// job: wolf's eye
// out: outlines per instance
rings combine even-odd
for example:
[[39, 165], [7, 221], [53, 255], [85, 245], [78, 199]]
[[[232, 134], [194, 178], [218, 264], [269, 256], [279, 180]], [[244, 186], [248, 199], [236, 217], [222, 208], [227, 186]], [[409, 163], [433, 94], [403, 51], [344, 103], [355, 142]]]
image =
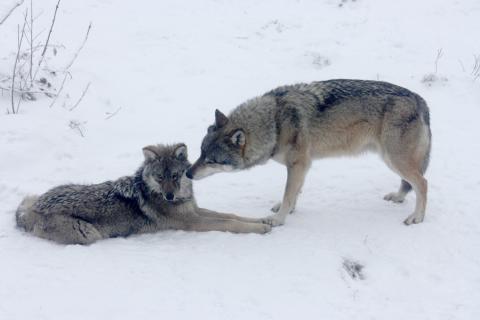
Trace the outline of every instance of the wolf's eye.
[[178, 173], [177, 175], [176, 173], [172, 175], [172, 178], [175, 182], [178, 178]]
[[162, 182], [163, 180], [163, 176], [157, 176], [156, 179], [158, 182]]

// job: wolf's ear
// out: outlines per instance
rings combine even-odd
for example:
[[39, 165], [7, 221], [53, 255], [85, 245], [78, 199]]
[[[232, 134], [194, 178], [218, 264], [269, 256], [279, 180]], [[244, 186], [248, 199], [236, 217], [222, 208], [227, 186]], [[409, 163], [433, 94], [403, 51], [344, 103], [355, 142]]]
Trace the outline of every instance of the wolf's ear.
[[142, 149], [145, 159], [146, 160], [152, 160], [156, 158], [157, 156], [156, 152], [154, 151], [154, 147], [152, 146], [147, 146]]
[[182, 160], [186, 160], [188, 157], [187, 152], [187, 148], [185, 144], [179, 144], [175, 149], [174, 153], [176, 158]]
[[215, 125], [217, 128], [221, 128], [227, 124], [229, 120], [222, 112], [217, 109], [215, 111]]
[[237, 129], [231, 136], [231, 140], [233, 144], [237, 146], [242, 147], [246, 144], [245, 143], [246, 140], [244, 131], [241, 129]]

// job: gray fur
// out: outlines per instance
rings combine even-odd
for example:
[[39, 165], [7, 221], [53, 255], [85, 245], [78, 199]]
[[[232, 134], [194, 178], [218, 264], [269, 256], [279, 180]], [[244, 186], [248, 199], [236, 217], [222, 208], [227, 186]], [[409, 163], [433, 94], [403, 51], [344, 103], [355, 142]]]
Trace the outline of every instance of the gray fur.
[[[252, 99], [235, 108], [228, 117], [217, 110], [215, 124], [209, 127], [208, 131], [202, 142], [200, 157], [187, 173], [190, 178], [199, 179], [217, 172], [243, 170], [266, 162], [273, 159], [287, 166], [288, 174], [286, 190], [282, 203], [274, 208], [279, 212], [270, 218], [273, 225], [282, 225], [287, 214], [293, 210], [307, 172], [313, 159], [336, 156], [359, 154], [370, 150], [379, 153], [388, 166], [402, 178], [401, 188], [398, 192], [387, 195], [384, 199], [401, 202], [412, 186], [417, 196], [416, 211], [405, 220], [406, 225], [423, 221], [426, 203], [427, 183], [423, 176], [428, 166], [431, 146], [430, 118], [427, 104], [420, 96], [406, 89], [389, 83], [376, 81], [339, 79], [279, 87], [261, 96]], [[236, 144], [233, 138], [238, 131], [244, 134], [243, 145]]]
[[190, 180], [185, 177], [185, 171], [190, 165], [187, 159], [185, 144], [178, 144], [171, 146], [156, 145], [143, 148], [145, 160], [134, 175], [92, 185], [64, 185], [56, 187], [39, 196], [29, 196], [22, 201], [16, 213], [16, 220], [19, 227], [39, 237], [66, 244], [89, 244], [103, 238], [124, 237], [134, 234], [147, 233], [169, 229], [203, 231], [216, 230], [220, 231], [264, 233], [270, 231], [270, 226], [262, 224], [261, 220], [239, 217], [234, 215], [218, 213], [197, 207]]

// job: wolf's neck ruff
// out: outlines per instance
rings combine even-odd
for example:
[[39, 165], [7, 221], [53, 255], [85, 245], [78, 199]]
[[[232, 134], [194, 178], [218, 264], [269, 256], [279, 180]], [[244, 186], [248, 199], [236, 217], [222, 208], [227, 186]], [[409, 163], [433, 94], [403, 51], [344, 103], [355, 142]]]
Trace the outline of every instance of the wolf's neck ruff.
[[245, 168], [249, 168], [253, 166], [267, 162], [274, 151], [277, 143], [277, 125], [270, 120], [275, 117], [275, 102], [271, 97], [265, 96], [261, 96], [248, 101], [241, 105], [232, 112], [229, 117], [230, 122], [235, 126], [244, 130], [246, 137], [246, 143], [242, 151]]

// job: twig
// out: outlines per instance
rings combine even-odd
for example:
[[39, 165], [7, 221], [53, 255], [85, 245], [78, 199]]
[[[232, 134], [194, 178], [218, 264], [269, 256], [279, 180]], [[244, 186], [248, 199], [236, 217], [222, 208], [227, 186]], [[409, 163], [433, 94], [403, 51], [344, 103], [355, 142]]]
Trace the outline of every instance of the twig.
[[[39, 61], [42, 61], [44, 57], [50, 38], [55, 22], [56, 16], [61, 0], [58, 0], [54, 13], [54, 14], [47, 38], [46, 42], [45, 43], [44, 48], [41, 55], [42, 59]], [[39, 62], [39, 64], [40, 66], [41, 62]]]
[[83, 48], [85, 44], [88, 39], [89, 33], [92, 26], [92, 25], [91, 21], [90, 23], [87, 30], [85, 37], [81, 45], [77, 51], [76, 52], [73, 58], [70, 63], [66, 66], [65, 70], [68, 70], [73, 64], [77, 58], [79, 53]]
[[480, 68], [480, 56], [475, 55], [473, 56], [474, 58], [474, 63], [471, 74], [473, 75]]
[[0, 25], [2, 25], [13, 12], [17, 7], [21, 6], [24, 2], [24, 0], [20, 0], [22, 1], [17, 2], [7, 13], [0, 21]]
[[33, 67], [33, 52], [34, 54], [33, 45], [33, 0], [30, 0], [30, 60], [29, 71], [30, 83], [30, 87], [32, 87], [33, 83], [33, 77], [32, 73]]
[[42, 51], [41, 58], [40, 58], [35, 72], [33, 78], [33, 80], [35, 80], [41, 65], [43, 62], [45, 57], [45, 53], [48, 47], [50, 38], [55, 22], [57, 11], [60, 4], [61, 0], [58, 0], [57, 5], [56, 4], [54, 15], [52, 20], [47, 38]]
[[441, 47], [439, 50], [438, 48], [437, 55], [435, 61], [435, 72], [434, 72], [436, 75], [438, 68], [438, 63], [440, 59], [443, 55], [443, 50]]
[[[58, 95], [58, 93], [50, 92], [51, 91], [33, 90], [25, 90], [21, 89], [13, 88], [13, 90], [15, 93], [19, 93], [20, 95], [31, 94], [44, 94], [48, 96], [54, 97]], [[11, 92], [12, 91], [12, 87], [4, 87], [0, 86], [1, 91], [2, 90], [9, 91]]]
[[70, 75], [70, 79], [72, 78], [71, 74], [68, 72], [66, 72], [63, 80], [61, 86], [58, 91], [57, 94], [50, 105], [49, 106], [50, 109], [56, 102], [58, 98], [58, 97], [62, 91], [68, 75], [69, 77]]
[[461, 67], [463, 72], [466, 72], [466, 70], [463, 63], [459, 58], [458, 61]]
[[84, 135], [83, 131], [81, 127], [82, 127], [82, 123], [79, 123], [81, 122], [75, 120], [71, 120], [69, 123], [69, 127], [78, 131], [81, 137], [84, 137]]
[[474, 55], [474, 63], [471, 74], [474, 77], [474, 81], [478, 79], [480, 76], [480, 55]]
[[26, 22], [28, 12], [28, 8], [25, 14], [24, 21], [21, 34], [20, 36], [20, 27], [21, 26], [17, 25], [17, 37], [18, 45], [17, 52], [14, 64], [12, 76], [11, 95], [11, 100], [12, 112], [14, 115], [17, 111], [18, 113], [19, 105], [18, 103], [17, 110], [15, 111], [14, 93], [15, 91], [15, 85], [16, 69], [19, 56], [23, 39]]
[[17, 107], [16, 112], [18, 114], [20, 103], [23, 97], [23, 95], [18, 99], [17, 103]]
[[117, 110], [112, 113], [106, 113], [109, 115], [104, 119], [107, 120], [111, 118], [117, 114], [121, 109], [121, 108], [120, 106]]
[[[21, 62], [21, 64], [19, 65], [17, 65], [17, 74], [21, 74], [21, 72], [25, 66], [26, 65], [30, 63], [29, 59], [25, 59], [23, 62], [21, 58], [22, 57], [26, 55], [27, 55], [26, 51], [22, 51], [24, 52], [20, 52], [20, 57], [19, 62]], [[3, 82], [7, 81], [11, 81], [12, 76], [7, 76], [6, 78], [0, 79], [0, 83]], [[33, 52], [36, 52], [42, 46], [34, 46], [33, 48]], [[34, 86], [32, 84], [28, 85], [29, 86], [25, 85], [28, 89], [30, 89]], [[28, 79], [28, 74], [27, 76], [23, 78], [25, 84]], [[54, 45], [50, 45], [51, 47]], [[26, 33], [25, 36], [26, 38]]]
[[[44, 28], [34, 36], [33, 41], [35, 42], [43, 33], [46, 29]], [[42, 47], [41, 42], [38, 42], [38, 46], [37, 44], [38, 47]], [[35, 22], [35, 19], [34, 20]]]
[[82, 94], [79, 99], [74, 105], [74, 106], [69, 109], [71, 111], [76, 108], [83, 99], [85, 95], [88, 90], [91, 83], [89, 82], [82, 93]]

